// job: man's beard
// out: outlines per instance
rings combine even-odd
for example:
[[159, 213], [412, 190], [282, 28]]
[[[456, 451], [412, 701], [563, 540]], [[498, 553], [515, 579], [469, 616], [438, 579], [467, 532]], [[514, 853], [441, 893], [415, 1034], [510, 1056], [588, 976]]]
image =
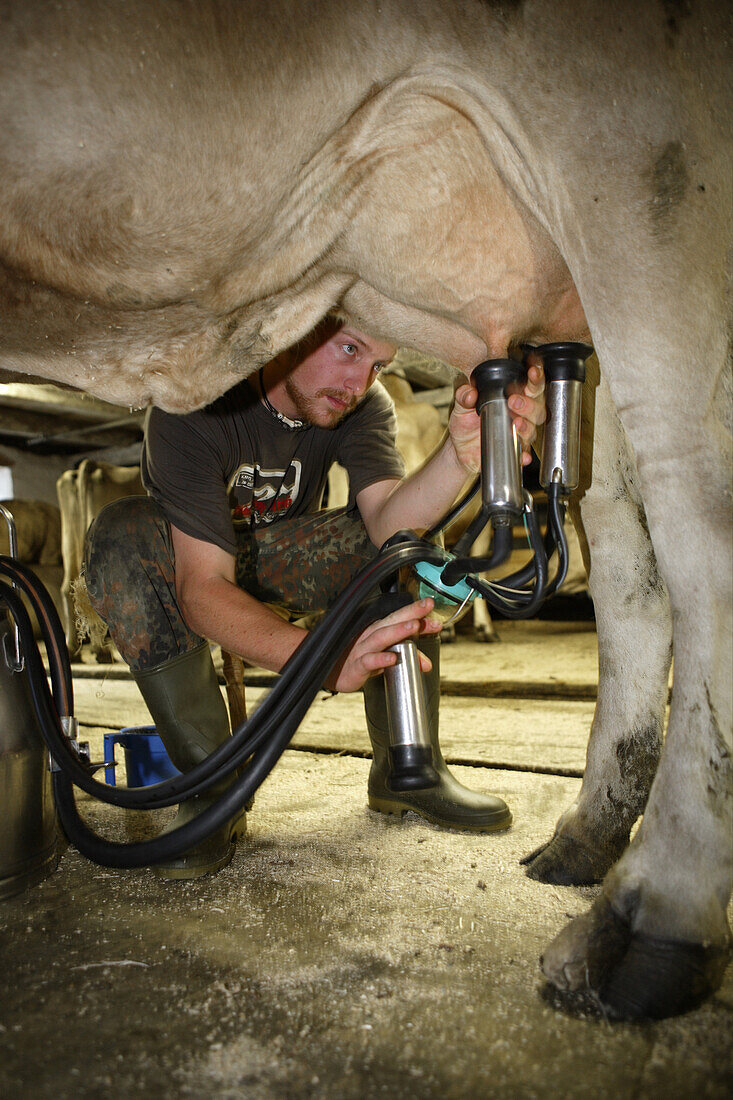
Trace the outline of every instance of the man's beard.
[[[285, 389], [290, 399], [297, 409], [297, 417], [320, 427], [330, 428], [334, 427], [349, 413], [355, 408], [358, 401], [357, 397], [346, 392], [331, 388], [325, 388], [317, 390], [314, 395], [306, 395], [291, 378], [285, 380]], [[339, 401], [345, 402], [344, 409], [336, 409], [323, 403], [324, 397], [331, 397]]]

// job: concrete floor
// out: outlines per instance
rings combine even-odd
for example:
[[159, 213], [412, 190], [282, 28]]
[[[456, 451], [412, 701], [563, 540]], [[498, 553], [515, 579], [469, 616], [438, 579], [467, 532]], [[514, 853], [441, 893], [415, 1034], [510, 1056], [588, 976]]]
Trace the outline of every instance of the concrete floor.
[[[541, 886], [525, 877], [517, 859], [545, 839], [579, 785], [595, 680], [595, 636], [587, 627], [535, 622], [501, 626], [502, 644], [483, 647], [463, 640], [443, 650], [442, 743], [458, 777], [472, 788], [499, 793], [513, 806], [515, 825], [507, 834], [479, 837], [439, 830], [410, 815], [401, 825], [366, 809], [367, 743], [359, 698], [318, 699], [293, 744], [257, 795], [246, 838], [228, 869], [190, 884], [162, 883], [149, 872], [115, 872], [90, 864], [69, 848], [56, 872], [32, 891], [0, 904], [0, 1096], [65, 1097], [370, 1098], [590, 1098], [719, 1098], [732, 1096], [733, 981], [730, 967], [722, 990], [700, 1010], [676, 1019], [635, 1026], [564, 1012], [545, 989], [537, 961], [545, 945], [569, 918], [587, 907], [598, 889]], [[86, 667], [75, 678], [78, 714], [98, 760], [104, 730], [148, 720], [125, 671]], [[81, 799], [84, 817], [115, 840], [153, 834], [157, 826], [139, 816]], [[247, 689], [250, 702], [263, 689]]]

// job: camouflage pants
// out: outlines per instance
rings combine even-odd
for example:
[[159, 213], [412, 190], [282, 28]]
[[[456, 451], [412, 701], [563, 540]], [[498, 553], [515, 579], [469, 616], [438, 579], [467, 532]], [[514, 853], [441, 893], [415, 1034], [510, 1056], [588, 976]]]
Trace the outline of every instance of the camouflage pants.
[[[175, 559], [169, 523], [158, 505], [147, 497], [129, 497], [111, 503], [98, 514], [87, 534], [84, 570], [87, 590], [93, 607], [108, 626], [116, 646], [133, 671], [149, 670], [198, 647], [203, 639], [188, 628], [177, 602], [175, 588]], [[352, 578], [376, 553], [357, 510], [325, 510], [237, 535], [236, 582], [239, 587], [293, 619], [328, 609]]]

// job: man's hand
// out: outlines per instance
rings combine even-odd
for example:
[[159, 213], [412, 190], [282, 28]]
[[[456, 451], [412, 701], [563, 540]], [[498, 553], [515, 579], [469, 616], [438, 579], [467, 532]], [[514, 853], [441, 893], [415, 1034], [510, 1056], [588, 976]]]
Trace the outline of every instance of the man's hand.
[[[343, 692], [352, 692], [360, 689], [368, 679], [381, 673], [384, 669], [397, 663], [397, 655], [389, 651], [389, 647], [419, 634], [434, 634], [440, 631], [442, 622], [427, 618], [434, 605], [432, 599], [427, 598], [407, 606], [372, 624], [363, 631], [330, 674], [325, 685], [326, 689]], [[432, 666], [430, 661], [423, 653], [419, 654], [422, 672], [429, 672]]]
[[[460, 386], [456, 391], [449, 421], [449, 432], [458, 459], [467, 470], [474, 473], [479, 471], [481, 462], [480, 421], [475, 410], [478, 392], [468, 383]], [[546, 415], [544, 396], [545, 381], [542, 366], [533, 365], [529, 368], [527, 381], [521, 392], [511, 395], [508, 400], [508, 407], [522, 445], [521, 463], [526, 466], [531, 460], [530, 447], [537, 435], [537, 427], [545, 421]]]

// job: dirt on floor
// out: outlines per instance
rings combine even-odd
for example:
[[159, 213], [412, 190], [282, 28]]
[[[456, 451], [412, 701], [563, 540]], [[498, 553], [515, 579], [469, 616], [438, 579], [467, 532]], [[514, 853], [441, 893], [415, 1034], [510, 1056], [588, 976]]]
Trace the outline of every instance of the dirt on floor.
[[[543, 949], [568, 920], [588, 907], [600, 888], [547, 886], [526, 878], [518, 860], [550, 836], [557, 818], [578, 793], [594, 685], [595, 637], [587, 628], [527, 624], [524, 636], [512, 626], [501, 646], [444, 647], [443, 680], [470, 686], [467, 695], [449, 691], [441, 705], [444, 744], [455, 774], [467, 787], [504, 796], [515, 816], [508, 832], [482, 836], [441, 830], [410, 814], [402, 821], [372, 813], [365, 804], [369, 748], [357, 699], [317, 700], [293, 743], [258, 793], [233, 862], [219, 874], [184, 883], [161, 881], [149, 870], [119, 872], [96, 866], [68, 848], [57, 870], [39, 885], [0, 905], [0, 1095], [37, 1100], [148, 1096], [264, 1100], [454, 1100], [584, 1100], [603, 1096], [619, 1100], [726, 1100], [733, 1094], [733, 976], [729, 967], [722, 989], [697, 1011], [675, 1019], [637, 1024], [609, 1022], [589, 1004], [571, 1009], [546, 987], [538, 964]], [[77, 678], [77, 710], [96, 759], [101, 759], [104, 732], [148, 719], [124, 670], [101, 670]], [[129, 840], [152, 836], [175, 811], [148, 817], [79, 798], [84, 819], [109, 839]], [[519, 677], [530, 686], [524, 698], [499, 690], [489, 699], [470, 685], [509, 685]], [[560, 695], [543, 696], [537, 685], [564, 684]]]

